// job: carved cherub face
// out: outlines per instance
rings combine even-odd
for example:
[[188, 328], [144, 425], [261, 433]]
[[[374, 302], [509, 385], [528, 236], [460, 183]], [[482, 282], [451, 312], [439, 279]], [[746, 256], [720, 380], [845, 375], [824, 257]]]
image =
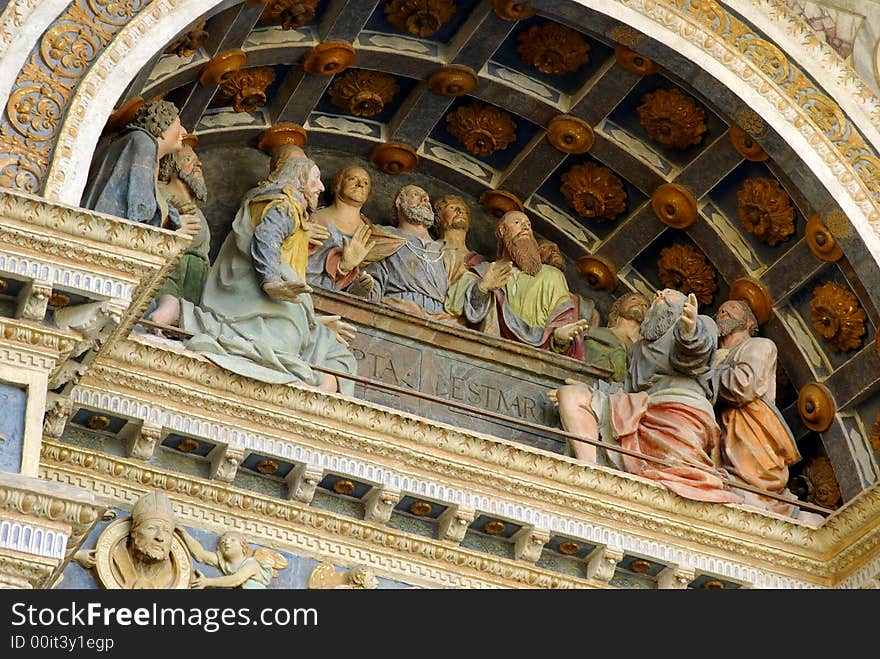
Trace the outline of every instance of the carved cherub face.
[[345, 203], [359, 207], [365, 203], [370, 193], [371, 187], [371, 182], [370, 177], [367, 171], [360, 167], [350, 167], [343, 170], [337, 183], [334, 191], [336, 198]]
[[130, 534], [132, 546], [136, 555], [146, 562], [155, 562], [167, 560], [170, 554], [174, 528], [174, 523], [170, 520], [157, 517], [152, 517], [134, 524]]

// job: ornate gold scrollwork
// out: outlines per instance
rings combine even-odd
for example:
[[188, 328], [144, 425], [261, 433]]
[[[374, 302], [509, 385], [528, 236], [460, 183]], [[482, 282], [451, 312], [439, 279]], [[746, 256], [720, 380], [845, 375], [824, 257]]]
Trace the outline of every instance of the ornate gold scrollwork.
[[530, 27], [519, 35], [517, 51], [525, 64], [533, 66], [544, 74], [557, 75], [574, 72], [589, 61], [590, 46], [584, 37], [577, 30], [552, 22], [548, 21]]
[[443, 67], [433, 72], [428, 79], [428, 88], [433, 93], [444, 96], [460, 96], [471, 92], [476, 87], [478, 79], [474, 70], [467, 66], [451, 64]]
[[770, 246], [775, 246], [786, 239], [794, 233], [794, 212], [787, 194], [777, 180], [768, 178], [751, 178], [745, 180], [743, 186], [737, 193], [738, 217], [740, 225], [759, 241]]
[[510, 114], [496, 107], [481, 103], [473, 103], [459, 108], [446, 116], [447, 129], [451, 135], [464, 145], [469, 152], [477, 156], [486, 157], [498, 150], [502, 150], [516, 140], [516, 124]]
[[836, 410], [836, 406], [832, 394], [824, 385], [816, 382], [810, 382], [801, 387], [798, 397], [798, 412], [801, 419], [808, 428], [816, 432], [823, 432], [829, 428], [833, 420]]
[[618, 64], [623, 68], [632, 72], [644, 75], [651, 75], [660, 71], [661, 67], [652, 60], [634, 51], [622, 44], [618, 44], [615, 48], [615, 57]]
[[866, 313], [860, 306], [855, 295], [842, 285], [829, 281], [814, 289], [813, 298], [810, 302], [811, 315], [810, 316], [813, 327], [833, 352], [848, 352], [859, 347], [866, 332]]
[[316, 45], [306, 56], [303, 62], [303, 67], [306, 72], [313, 75], [332, 75], [340, 73], [348, 67], [354, 60], [356, 52], [352, 45], [343, 41], [330, 41]]
[[514, 194], [505, 190], [495, 189], [485, 191], [479, 196], [479, 201], [492, 216], [499, 218], [507, 212], [514, 210], [524, 211], [524, 206], [520, 199]]
[[415, 150], [410, 145], [394, 142], [388, 142], [374, 148], [370, 156], [371, 164], [387, 174], [395, 175], [409, 173], [419, 164], [419, 158]]
[[350, 69], [335, 78], [328, 91], [332, 104], [337, 107], [354, 115], [367, 117], [379, 114], [399, 90], [399, 86], [395, 81], [394, 77], [386, 73], [368, 70]]
[[384, 13], [389, 23], [397, 29], [421, 38], [429, 37], [450, 21], [456, 10], [456, 6], [452, 0], [391, 0], [384, 6]]
[[667, 148], [682, 150], [700, 143], [707, 128], [705, 121], [705, 111], [697, 106], [693, 98], [676, 89], [660, 89], [642, 95], [642, 102], [637, 108], [640, 123], [652, 140]]
[[258, 148], [271, 155], [280, 147], [284, 145], [291, 144], [301, 147], [305, 146], [307, 139], [307, 134], [305, 130], [302, 126], [295, 124], [279, 124], [265, 130], [261, 135], [258, 142]]
[[834, 262], [842, 258], [843, 252], [830, 230], [823, 224], [819, 215], [814, 215], [807, 221], [805, 232], [805, 239], [812, 253], [818, 258], [824, 261], [830, 262]]
[[561, 176], [562, 185], [560, 190], [567, 201], [581, 217], [603, 221], [614, 220], [625, 211], [627, 197], [623, 182], [609, 169], [591, 162], [574, 165]]
[[728, 136], [734, 148], [744, 159], [755, 162], [760, 162], [768, 160], [769, 156], [761, 147], [753, 136], [735, 124], [731, 124], [729, 128]]
[[496, 15], [503, 20], [513, 21], [524, 20], [532, 17], [537, 14], [537, 10], [529, 5], [513, 0], [492, 0], [493, 9]]
[[219, 103], [227, 104], [231, 103], [235, 112], [251, 112], [267, 103], [266, 89], [275, 80], [275, 73], [271, 67], [257, 67], [233, 72], [226, 76], [216, 91], [215, 98]]
[[617, 286], [618, 281], [615, 267], [611, 262], [604, 258], [596, 255], [581, 257], [576, 263], [577, 268], [583, 278], [592, 289], [609, 292], [613, 291]]
[[206, 21], [202, 21], [198, 23], [182, 36], [167, 47], [164, 52], [167, 54], [173, 54], [179, 57], [189, 57], [198, 51], [204, 44], [210, 34], [205, 30], [206, 25]]
[[769, 320], [772, 310], [772, 301], [768, 290], [761, 282], [756, 279], [748, 277], [744, 277], [734, 281], [730, 288], [729, 298], [739, 300], [746, 302], [755, 316], [759, 324], [763, 324]]
[[700, 305], [710, 305], [717, 290], [716, 273], [703, 255], [692, 247], [684, 244], [675, 244], [661, 250], [657, 265], [660, 282], [664, 287], [678, 290], [686, 294], [693, 293]]
[[651, 200], [652, 209], [657, 217], [665, 224], [673, 228], [684, 229], [692, 225], [697, 215], [697, 204], [692, 194], [685, 188], [679, 185], [671, 183], [667, 183], [659, 186], [652, 195]]
[[547, 139], [555, 148], [565, 153], [576, 154], [582, 154], [587, 152], [592, 148], [594, 141], [594, 133], [592, 127], [586, 122], [579, 118], [567, 115], [558, 115], [549, 122], [547, 129]]

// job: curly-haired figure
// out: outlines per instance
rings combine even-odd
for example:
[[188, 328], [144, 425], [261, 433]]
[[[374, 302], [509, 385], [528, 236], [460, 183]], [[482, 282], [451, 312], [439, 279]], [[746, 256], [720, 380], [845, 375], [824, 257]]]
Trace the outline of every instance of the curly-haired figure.
[[160, 100], [147, 103], [139, 109], [131, 123], [110, 142], [97, 166], [91, 173], [81, 204], [86, 208], [154, 226], [181, 229], [181, 219], [177, 209], [169, 205], [157, 188], [157, 175], [160, 158], [181, 150], [186, 131], [181, 125], [177, 109], [172, 103]]

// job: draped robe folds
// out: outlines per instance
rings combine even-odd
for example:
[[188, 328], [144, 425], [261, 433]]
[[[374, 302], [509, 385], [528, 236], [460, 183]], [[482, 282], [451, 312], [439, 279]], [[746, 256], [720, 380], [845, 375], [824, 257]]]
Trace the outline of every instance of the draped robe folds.
[[200, 226], [192, 241], [182, 256], [178, 265], [168, 276], [162, 286], [154, 297], [159, 300], [163, 295], [171, 295], [175, 297], [186, 299], [195, 304], [199, 302], [209, 272], [210, 231], [206, 218], [199, 208], [192, 213], [199, 218]]
[[[455, 285], [465, 287], [463, 303], [464, 316], [469, 323], [476, 324], [482, 332], [520, 342], [538, 348], [551, 350], [582, 360], [584, 356], [583, 339], [581, 334], [574, 338], [564, 351], [556, 349], [553, 334], [556, 328], [578, 321], [575, 309], [564, 274], [557, 268], [544, 264], [535, 277], [515, 268], [513, 275], [503, 287], [489, 293], [480, 292], [477, 276], [465, 274]], [[489, 263], [482, 263], [473, 267], [482, 277], [488, 269]]]
[[155, 137], [147, 130], [137, 127], [129, 127], [112, 140], [103, 151], [97, 169], [92, 172], [81, 202], [83, 207], [161, 228], [167, 219], [168, 228], [176, 229], [180, 227], [178, 210], [168, 204], [158, 189], [158, 144]]
[[[349, 287], [361, 270], [360, 264], [342, 276], [338, 271], [338, 267], [342, 259], [343, 248], [345, 239], [351, 240], [352, 236], [344, 233], [332, 222], [317, 217], [316, 221], [329, 230], [330, 236], [319, 246], [310, 248], [306, 273], [307, 282], [311, 285], [330, 290], [339, 290], [343, 291]], [[373, 224], [365, 215], [361, 214], [361, 221], [372, 229]]]
[[[236, 373], [270, 383], [302, 382], [317, 387], [321, 374], [311, 368], [311, 364], [345, 373], [355, 374], [356, 362], [353, 354], [338, 341], [334, 332], [318, 321], [310, 295], [300, 294], [300, 303], [271, 299], [262, 289], [262, 283], [293, 280], [297, 271], [304, 280], [308, 238], [303, 228], [305, 204], [301, 197], [287, 188], [264, 187], [251, 190], [245, 197], [228, 235], [210, 271], [199, 307], [182, 299], [180, 327], [197, 333], [185, 343], [188, 348], [201, 353], [220, 366]], [[354, 382], [338, 377], [339, 391], [351, 395], [354, 390]]]
[[625, 389], [609, 393], [598, 388], [594, 389], [591, 406], [603, 431], [603, 439], [645, 455], [672, 461], [674, 466], [664, 466], [639, 458], [623, 455], [618, 458], [623, 469], [658, 482], [683, 497], [701, 501], [728, 503], [742, 503], [740, 495], [726, 488], [722, 480], [727, 474], [720, 466], [720, 433], [711, 404], [715, 398], [710, 363], [717, 341], [717, 328], [711, 317], [699, 315], [694, 333], [687, 336], [680, 331], [680, 321], [655, 341], [640, 340], [631, 347]]
[[[734, 478], [759, 488], [778, 493], [786, 493], [789, 476], [788, 466], [800, 460], [800, 455], [793, 436], [775, 404], [775, 370], [777, 359], [777, 350], [773, 340], [752, 336], [731, 349], [716, 369], [719, 417], [722, 435], [722, 463]], [[761, 496], [759, 504], [782, 514], [792, 514], [795, 506]], [[747, 498], [760, 496], [746, 493]]]

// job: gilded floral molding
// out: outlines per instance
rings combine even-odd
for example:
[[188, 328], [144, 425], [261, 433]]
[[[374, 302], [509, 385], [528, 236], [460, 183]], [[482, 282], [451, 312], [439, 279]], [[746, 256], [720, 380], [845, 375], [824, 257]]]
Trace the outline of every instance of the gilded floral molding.
[[589, 61], [590, 46], [584, 37], [577, 31], [569, 27], [550, 21], [546, 21], [530, 27], [517, 36], [517, 51], [523, 63], [534, 67], [542, 73], [553, 75], [560, 75], [574, 72]]
[[218, 102], [231, 105], [236, 112], [251, 112], [265, 105], [267, 101], [266, 90], [275, 79], [275, 71], [270, 67], [256, 67], [234, 71], [222, 79], [215, 94], [215, 98]]
[[675, 244], [661, 250], [657, 264], [659, 281], [664, 287], [678, 290], [686, 294], [694, 293], [700, 306], [711, 304], [717, 289], [717, 275], [712, 267], [701, 253], [689, 245], [683, 244]]
[[464, 145], [469, 152], [480, 157], [487, 157], [496, 151], [505, 149], [516, 140], [516, 124], [509, 113], [496, 107], [482, 103], [472, 103], [458, 108], [446, 117], [447, 129], [452, 136]]
[[424, 38], [431, 36], [451, 20], [457, 9], [453, 0], [388, 0], [384, 6], [384, 14], [389, 23], [397, 29], [417, 37]]
[[744, 181], [742, 186], [737, 192], [738, 219], [742, 227], [759, 241], [773, 247], [784, 241], [794, 233], [794, 212], [787, 194], [777, 180], [770, 178], [749, 178]]
[[328, 91], [332, 104], [337, 107], [354, 115], [367, 117], [379, 114], [399, 90], [399, 86], [391, 75], [382, 72], [358, 69], [350, 69], [335, 78]]
[[319, 0], [267, 0], [265, 8], [260, 18], [260, 22], [265, 25], [271, 25], [280, 24], [286, 31], [304, 26], [314, 20]]
[[640, 123], [650, 138], [665, 148], [683, 150], [700, 143], [707, 128], [705, 124], [705, 111], [697, 105], [693, 98], [676, 89], [660, 89], [643, 95], [640, 104], [637, 108]]
[[561, 192], [567, 201], [581, 217], [593, 219], [600, 222], [613, 220], [626, 210], [627, 195], [623, 183], [610, 169], [591, 162], [573, 165], [569, 170], [561, 175]]
[[830, 349], [836, 352], [848, 352], [861, 346], [863, 337], [867, 331], [865, 325], [867, 317], [854, 294], [843, 286], [834, 282], [827, 282], [814, 289], [810, 305], [810, 319], [814, 329]]
[[173, 54], [181, 58], [189, 57], [196, 53], [205, 43], [210, 35], [205, 29], [207, 21], [200, 21], [177, 40], [165, 49], [165, 54]]

